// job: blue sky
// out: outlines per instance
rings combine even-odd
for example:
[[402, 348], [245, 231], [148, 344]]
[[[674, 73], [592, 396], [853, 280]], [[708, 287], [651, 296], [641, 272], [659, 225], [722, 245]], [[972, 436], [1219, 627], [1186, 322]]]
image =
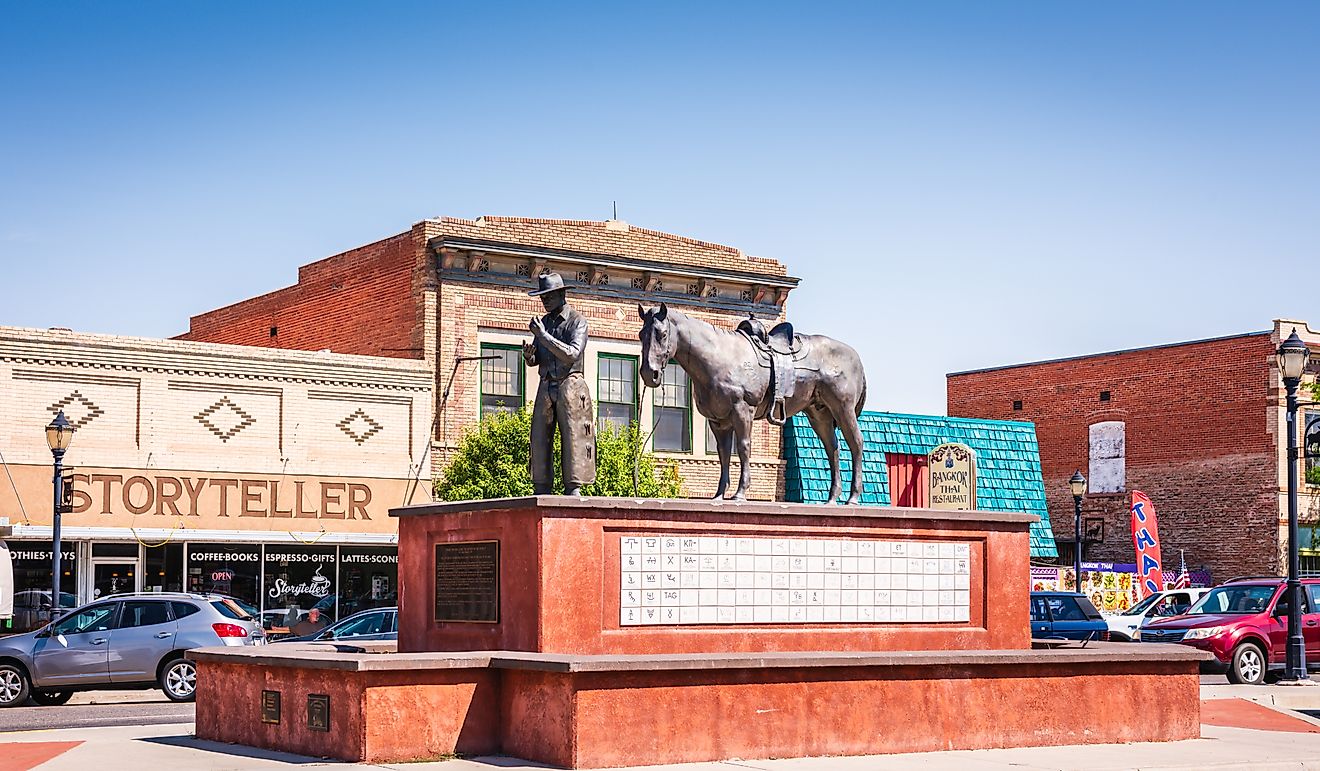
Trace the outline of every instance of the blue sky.
[[620, 217], [636, 224], [736, 246], [783, 262], [804, 281], [789, 303], [797, 327], [851, 341], [868, 364], [871, 409], [942, 413], [948, 371], [1262, 329], [1278, 316], [1320, 321], [1310, 270], [1320, 244], [1320, 5], [1273, 3], [525, 3], [5, 3], [0, 8], [0, 324], [157, 336], [183, 332], [189, 315], [291, 283], [300, 264], [403, 230], [429, 215], [606, 218], [617, 198]]

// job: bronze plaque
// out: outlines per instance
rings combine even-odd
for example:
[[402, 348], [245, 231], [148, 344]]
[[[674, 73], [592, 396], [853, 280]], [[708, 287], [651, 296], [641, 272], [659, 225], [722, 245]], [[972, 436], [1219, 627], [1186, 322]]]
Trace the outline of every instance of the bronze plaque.
[[322, 694], [309, 694], [307, 698], [307, 721], [309, 730], [326, 732], [330, 731], [330, 696]]
[[261, 697], [261, 719], [262, 723], [277, 724], [281, 723], [281, 691], [263, 690]]
[[499, 541], [487, 541], [440, 543], [435, 545], [435, 621], [440, 622], [464, 622], [499, 623]]

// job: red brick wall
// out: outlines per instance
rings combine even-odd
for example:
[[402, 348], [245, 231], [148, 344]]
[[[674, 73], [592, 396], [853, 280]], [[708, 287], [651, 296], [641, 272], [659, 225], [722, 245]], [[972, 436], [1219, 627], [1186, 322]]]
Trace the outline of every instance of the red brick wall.
[[[1135, 558], [1127, 515], [1130, 491], [1137, 488], [1149, 494], [1157, 507], [1165, 567], [1176, 567], [1180, 548], [1185, 549], [1189, 568], [1209, 567], [1218, 581], [1246, 573], [1278, 572], [1276, 472], [1274, 442], [1266, 424], [1269, 405], [1269, 363], [1274, 353], [1269, 335], [1259, 334], [952, 375], [947, 377], [947, 407], [950, 416], [1031, 421], [1035, 422], [1052, 526], [1062, 548], [1068, 549], [1074, 534], [1073, 502], [1065, 482], [1076, 468], [1088, 473], [1089, 425], [1108, 420], [1125, 421], [1127, 491], [1120, 494], [1087, 496], [1082, 516], [1105, 518], [1105, 542], [1086, 546], [1086, 559], [1132, 563]], [[1110, 391], [1110, 402], [1100, 402], [1100, 391]], [[1022, 411], [1012, 410], [1014, 400], [1022, 400]]]
[[[329, 349], [333, 352], [406, 358], [424, 358], [424, 352], [419, 345], [419, 307], [412, 285], [421, 247], [410, 231], [303, 266], [298, 270], [298, 284], [193, 317], [188, 331], [179, 339], [305, 350]], [[270, 335], [272, 326], [278, 334]]]

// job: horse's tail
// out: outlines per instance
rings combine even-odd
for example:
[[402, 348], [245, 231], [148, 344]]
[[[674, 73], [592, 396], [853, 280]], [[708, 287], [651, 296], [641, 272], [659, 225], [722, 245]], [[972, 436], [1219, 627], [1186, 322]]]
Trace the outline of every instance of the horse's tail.
[[867, 387], [865, 373], [863, 370], [861, 391], [856, 405], [855, 406], [855, 412], [858, 417], [860, 417], [865, 407], [867, 395]]

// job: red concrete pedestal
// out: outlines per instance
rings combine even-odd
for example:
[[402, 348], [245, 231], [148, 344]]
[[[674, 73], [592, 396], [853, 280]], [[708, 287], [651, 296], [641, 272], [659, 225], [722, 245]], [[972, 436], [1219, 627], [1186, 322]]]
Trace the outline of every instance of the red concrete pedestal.
[[[1199, 661], [1209, 656], [1190, 647], [1146, 644], [1099, 644], [1032, 650], [1029, 634], [1028, 514], [673, 500], [542, 497], [417, 506], [391, 512], [400, 519], [400, 629], [397, 650], [365, 652], [341, 644], [202, 649], [188, 654], [199, 662], [197, 725], [198, 737], [360, 762], [400, 762], [458, 753], [501, 753], [575, 769], [714, 760], [1185, 739], [1199, 732]], [[627, 588], [633, 578], [674, 585], [645, 617]], [[692, 558], [675, 574], [635, 566], [666, 563], [664, 557]], [[462, 557], [438, 567], [439, 552]], [[1132, 705], [1154, 703], [1159, 710], [1133, 710]]]
[[[833, 650], [838, 651], [1013, 649], [1029, 648], [1029, 526], [1035, 516], [1017, 513], [775, 503], [538, 496], [514, 499], [418, 505], [390, 512], [399, 519], [400, 651], [513, 650], [579, 654], [634, 653], [706, 653]], [[932, 544], [967, 544], [970, 562], [970, 613], [966, 621], [887, 623], [747, 623], [623, 626], [620, 611], [621, 545], [628, 536], [743, 539], [763, 544], [774, 539], [819, 539], [827, 543], [866, 540], [901, 542], [911, 547]], [[498, 541], [500, 604], [497, 624], [435, 621], [435, 544]]]

